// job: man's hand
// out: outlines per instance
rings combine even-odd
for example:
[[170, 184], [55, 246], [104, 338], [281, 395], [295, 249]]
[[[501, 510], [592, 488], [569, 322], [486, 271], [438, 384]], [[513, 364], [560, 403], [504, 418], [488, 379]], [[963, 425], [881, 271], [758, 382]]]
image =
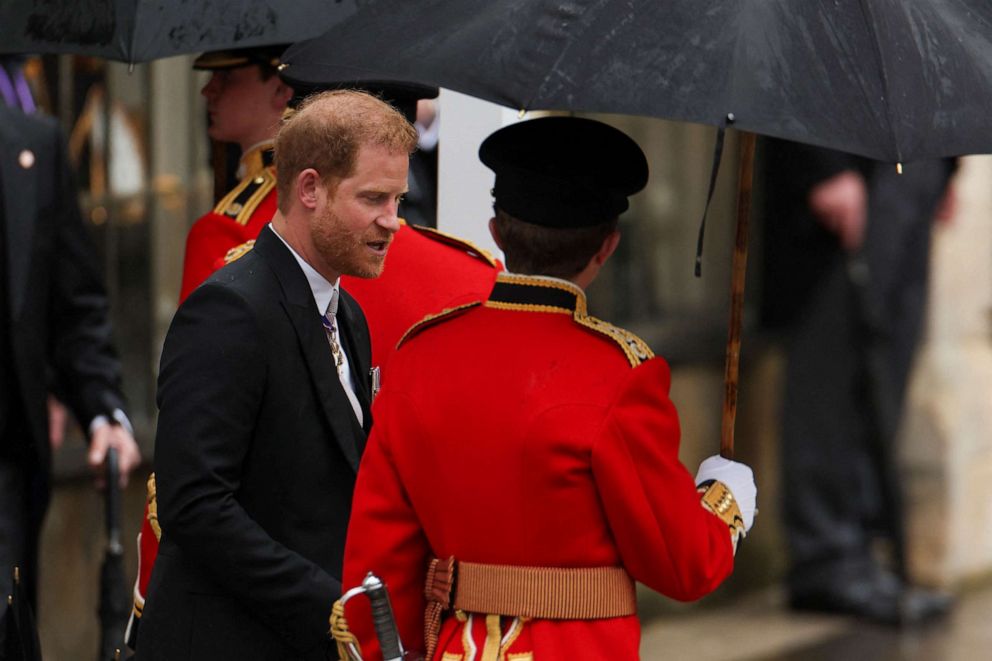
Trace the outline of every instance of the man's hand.
[[130, 472], [140, 464], [141, 458], [139, 449], [132, 435], [121, 425], [107, 422], [97, 426], [92, 432], [87, 462], [94, 474], [94, 478], [98, 488], [104, 488], [106, 476], [105, 463], [108, 447], [113, 447], [118, 451], [120, 487], [126, 487]]
[[48, 394], [47, 402], [49, 425], [49, 438], [50, 446], [53, 452], [59, 450], [64, 442], [66, 430], [67, 418], [67, 414], [65, 406], [56, 398], [52, 394]]
[[853, 171], [847, 170], [824, 181], [813, 188], [809, 195], [808, 201], [810, 209], [816, 217], [826, 228], [837, 236], [843, 248], [851, 252], [858, 250], [863, 243], [867, 219], [867, 187], [863, 176]]

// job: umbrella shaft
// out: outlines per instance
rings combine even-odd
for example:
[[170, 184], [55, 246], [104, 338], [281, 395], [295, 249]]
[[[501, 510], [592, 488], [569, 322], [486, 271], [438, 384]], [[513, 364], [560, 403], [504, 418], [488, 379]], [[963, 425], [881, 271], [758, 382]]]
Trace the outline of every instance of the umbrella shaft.
[[725, 394], [722, 414], [720, 455], [731, 460], [734, 455], [734, 429], [736, 414], [739, 377], [739, 366], [748, 242], [748, 229], [750, 213], [756, 135], [749, 132], [739, 132], [739, 171], [737, 205], [737, 222], [732, 271], [730, 315], [726, 356], [725, 377]]

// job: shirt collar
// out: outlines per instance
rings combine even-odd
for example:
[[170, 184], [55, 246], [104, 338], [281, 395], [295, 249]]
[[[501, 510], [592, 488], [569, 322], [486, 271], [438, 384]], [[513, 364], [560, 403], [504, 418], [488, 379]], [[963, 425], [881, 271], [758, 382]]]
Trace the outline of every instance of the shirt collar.
[[327, 280], [299, 255], [293, 248], [279, 233], [270, 222], [269, 226], [272, 231], [289, 250], [300, 266], [309, 284], [318, 310], [322, 315], [326, 314], [335, 290], [339, 287], [340, 278], [333, 283]]

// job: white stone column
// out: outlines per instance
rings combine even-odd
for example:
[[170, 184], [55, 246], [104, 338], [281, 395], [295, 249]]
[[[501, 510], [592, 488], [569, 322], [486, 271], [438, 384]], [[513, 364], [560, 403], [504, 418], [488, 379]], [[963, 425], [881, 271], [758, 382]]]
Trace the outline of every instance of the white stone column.
[[478, 160], [478, 146], [493, 131], [518, 120], [518, 113], [502, 106], [442, 88], [439, 96], [440, 128], [438, 163], [438, 229], [460, 236], [501, 257], [500, 253], [489, 235], [488, 222], [492, 215], [492, 198], [490, 194], [494, 179], [493, 173]]
[[992, 352], [990, 328], [992, 299], [992, 156], [963, 158], [955, 181], [958, 206], [951, 223], [936, 226], [933, 245], [928, 334], [917, 360], [904, 423], [902, 452], [906, 475], [909, 549], [913, 574], [922, 581], [945, 585], [992, 570]]

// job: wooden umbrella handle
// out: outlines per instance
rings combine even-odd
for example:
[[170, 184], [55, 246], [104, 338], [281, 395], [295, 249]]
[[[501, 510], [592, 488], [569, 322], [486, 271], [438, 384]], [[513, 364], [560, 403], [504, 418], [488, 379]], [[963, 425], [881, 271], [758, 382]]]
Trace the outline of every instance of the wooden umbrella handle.
[[756, 135], [749, 132], [739, 132], [739, 171], [737, 205], [737, 220], [732, 272], [730, 314], [726, 354], [724, 403], [722, 413], [720, 455], [728, 459], [734, 459], [734, 428], [736, 416], [739, 375], [739, 366], [748, 242], [748, 231], [751, 203]]

